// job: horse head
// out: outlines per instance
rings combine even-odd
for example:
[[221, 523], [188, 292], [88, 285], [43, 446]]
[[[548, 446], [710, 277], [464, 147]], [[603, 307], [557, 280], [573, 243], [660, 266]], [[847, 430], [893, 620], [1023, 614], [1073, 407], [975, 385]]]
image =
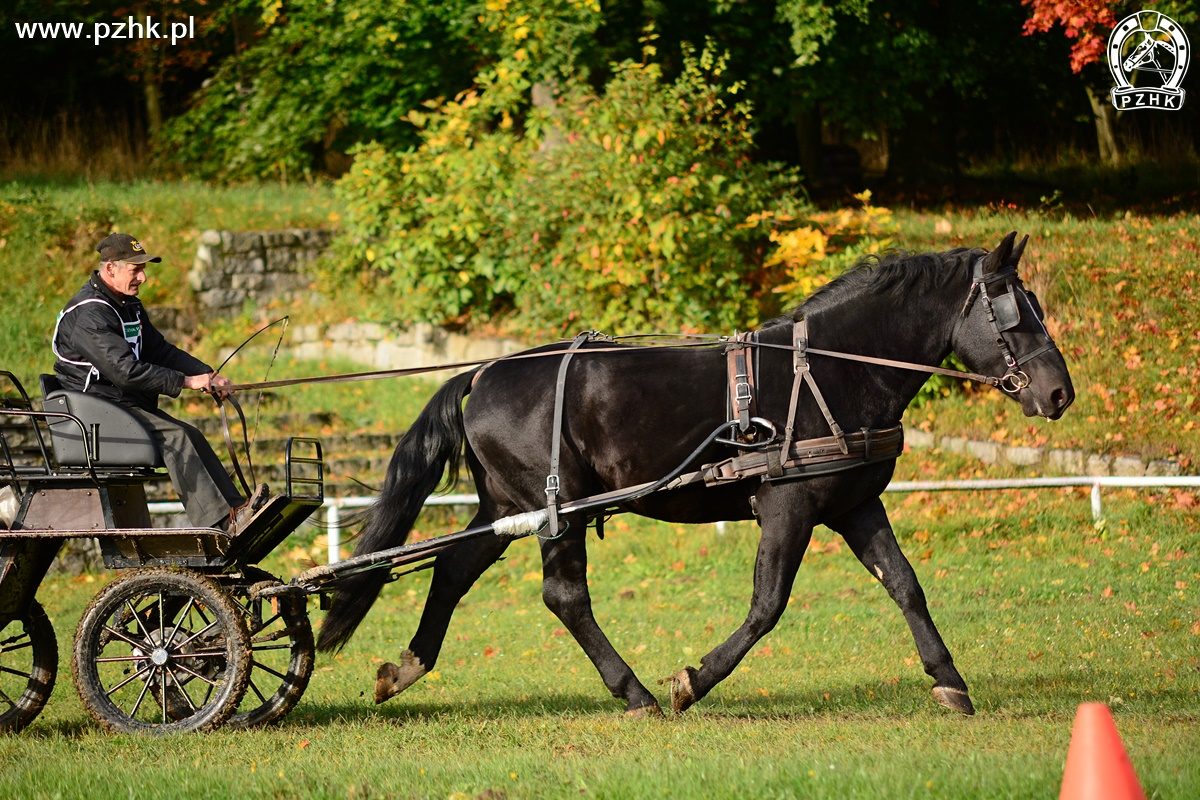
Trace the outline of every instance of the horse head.
[[1025, 288], [1018, 274], [1018, 265], [1028, 239], [1027, 235], [1016, 245], [1016, 231], [1008, 234], [994, 250], [974, 258], [971, 264], [971, 285], [952, 335], [952, 348], [972, 371], [1001, 377], [1000, 388], [1020, 404], [1026, 416], [1040, 415], [1052, 420], [1060, 418], [1074, 399], [1074, 391], [1067, 365], [1044, 324], [1044, 313], [1034, 293]]

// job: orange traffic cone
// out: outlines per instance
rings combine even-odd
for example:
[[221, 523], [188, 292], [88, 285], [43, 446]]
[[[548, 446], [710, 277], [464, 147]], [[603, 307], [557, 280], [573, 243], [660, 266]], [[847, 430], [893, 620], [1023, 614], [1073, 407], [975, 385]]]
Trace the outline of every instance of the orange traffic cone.
[[1092, 702], [1079, 705], [1075, 719], [1060, 794], [1060, 800], [1146, 800], [1115, 726], [1111, 713], [1105, 704]]

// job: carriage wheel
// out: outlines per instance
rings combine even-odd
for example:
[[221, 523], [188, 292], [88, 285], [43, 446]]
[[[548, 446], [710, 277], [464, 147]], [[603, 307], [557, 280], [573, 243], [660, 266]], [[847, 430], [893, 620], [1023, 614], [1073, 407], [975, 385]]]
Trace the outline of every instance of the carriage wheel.
[[162, 734], [215, 730], [234, 713], [245, 692], [250, 670], [249, 638], [240, 609], [216, 582], [197, 573], [167, 569], [142, 569], [128, 575], [107, 586], [91, 602], [81, 620], [74, 643], [73, 672], [77, 688], [87, 712], [109, 731]]
[[279, 585], [279, 581], [261, 569], [249, 567], [243, 571], [246, 583], [232, 587], [232, 594], [245, 615], [250, 635], [252, 665], [248, 689], [236, 713], [228, 722], [229, 726], [243, 728], [263, 726], [281, 719], [298, 703], [306, 689], [314, 667], [315, 651], [313, 635], [304, 598], [282, 596], [271, 598], [251, 598], [251, 589], [264, 584]]
[[58, 663], [57, 640], [51, 623], [40, 604], [33, 600], [27, 611], [11, 621], [0, 630], [0, 732], [11, 733], [22, 730], [38, 716], [51, 695], [55, 682]]

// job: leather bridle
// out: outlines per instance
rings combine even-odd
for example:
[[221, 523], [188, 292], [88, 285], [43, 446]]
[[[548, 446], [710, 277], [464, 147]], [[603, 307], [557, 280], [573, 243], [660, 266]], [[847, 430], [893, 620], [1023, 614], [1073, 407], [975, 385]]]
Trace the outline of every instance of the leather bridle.
[[[1059, 350], [1045, 326], [1040, 308], [1030, 296], [1031, 292], [1018, 285], [1015, 271], [998, 271], [985, 275], [983, 267], [984, 256], [974, 261], [971, 288], [959, 316], [958, 327], [966, 319], [977, 299], [981, 301], [1007, 370], [995, 385], [1012, 395], [1031, 385], [1031, 379], [1021, 366], [1047, 353]], [[1045, 339], [1042, 344], [1031, 351], [1016, 357], [1003, 334], [1020, 323], [1021, 315], [1018, 300], [1018, 295], [1022, 298], [1040, 327], [1040, 335]], [[993, 295], [988, 288], [1001, 283], [1006, 284], [1007, 291]]]

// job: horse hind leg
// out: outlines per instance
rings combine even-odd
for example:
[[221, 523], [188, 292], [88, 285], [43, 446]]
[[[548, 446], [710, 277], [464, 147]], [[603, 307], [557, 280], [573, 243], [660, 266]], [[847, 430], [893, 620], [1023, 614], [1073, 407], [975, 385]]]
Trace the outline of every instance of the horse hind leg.
[[966, 684], [954, 665], [952, 657], [930, 615], [923, 590], [910, 563], [900, 549], [881, 501], [876, 498], [854, 511], [829, 523], [830, 527], [842, 535], [858, 559], [885, 588], [901, 610], [911, 630], [925, 671], [935, 682], [932, 692], [935, 701], [949, 709], [968, 715], [975, 713]]
[[[409, 687], [435, 667], [456, 606], [484, 571], [499, 559], [508, 545], [508, 539], [484, 536], [455, 546], [439, 554], [435, 559], [433, 575], [420, 622], [408, 648], [400, 654], [399, 664], [389, 662], [380, 666], [376, 676], [375, 703], [382, 703]], [[486, 524], [491, 520], [480, 514], [472, 520], [470, 527]]]
[[790, 501], [793, 496], [786, 487], [772, 487], [760, 491], [758, 504], [762, 514], [762, 533], [756, 558], [751, 606], [744, 622], [730, 637], [703, 657], [699, 668], [687, 667], [665, 680], [670, 686], [673, 711], [680, 713], [708, 694], [718, 683], [730, 675], [756, 642], [773, 629], [782, 615], [805, 550], [811, 537], [812, 526], [804, 515], [802, 505]]

